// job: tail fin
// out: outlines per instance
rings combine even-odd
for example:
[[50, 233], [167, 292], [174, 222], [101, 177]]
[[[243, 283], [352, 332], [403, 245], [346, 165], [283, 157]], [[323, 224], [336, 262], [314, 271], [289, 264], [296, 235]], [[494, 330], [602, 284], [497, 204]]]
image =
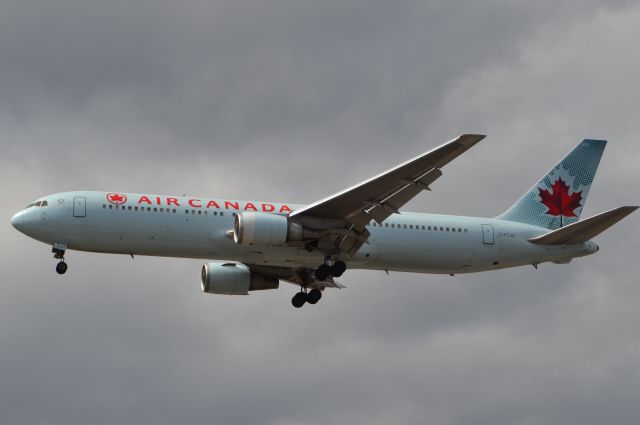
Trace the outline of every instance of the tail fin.
[[603, 152], [607, 142], [603, 140], [586, 139], [581, 142], [558, 164], [512, 206], [497, 218], [512, 221], [529, 224], [553, 230], [575, 222], [579, 219]]

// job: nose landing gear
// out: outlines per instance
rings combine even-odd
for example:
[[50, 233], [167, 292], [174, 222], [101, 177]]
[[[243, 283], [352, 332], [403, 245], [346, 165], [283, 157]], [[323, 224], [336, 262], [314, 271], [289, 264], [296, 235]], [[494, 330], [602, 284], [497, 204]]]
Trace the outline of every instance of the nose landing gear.
[[61, 244], [54, 244], [52, 251], [53, 255], [54, 253], [54, 258], [60, 260], [56, 266], [56, 272], [61, 275], [66, 273], [68, 266], [64, 260], [64, 256], [66, 248], [66, 246]]

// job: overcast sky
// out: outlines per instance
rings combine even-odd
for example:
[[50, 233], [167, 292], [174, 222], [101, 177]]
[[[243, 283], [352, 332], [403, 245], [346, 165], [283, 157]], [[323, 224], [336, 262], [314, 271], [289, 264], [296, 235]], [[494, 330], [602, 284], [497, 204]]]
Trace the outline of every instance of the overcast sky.
[[517, 1], [189, 0], [0, 0], [0, 174], [3, 202], [0, 206], [3, 275], [0, 286], [0, 414], [4, 424], [37, 424], [421, 424], [450, 425], [637, 424], [640, 413], [640, 288], [637, 277], [640, 216], [636, 213], [596, 239], [601, 252], [565, 265], [548, 265], [456, 277], [349, 271], [340, 280], [348, 289], [327, 291], [319, 304], [296, 310], [289, 303], [297, 288], [283, 283], [280, 289], [238, 298], [202, 294], [198, 285], [201, 261], [68, 253], [69, 273], [56, 276], [50, 248], [13, 230], [9, 217], [38, 196], [59, 191], [87, 189], [196, 195], [308, 203], [332, 193], [467, 131], [488, 134], [487, 139], [450, 165], [432, 189], [407, 206], [414, 211], [489, 216], [502, 212], [583, 137], [610, 140], [582, 216], [638, 202], [640, 112], [640, 4], [630, 1]]

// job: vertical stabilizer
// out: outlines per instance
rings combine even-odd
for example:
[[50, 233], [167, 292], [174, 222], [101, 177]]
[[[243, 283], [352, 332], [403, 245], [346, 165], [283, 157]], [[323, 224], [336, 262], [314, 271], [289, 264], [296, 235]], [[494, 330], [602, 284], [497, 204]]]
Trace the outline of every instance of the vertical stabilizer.
[[575, 222], [579, 219], [603, 152], [606, 145], [606, 140], [599, 140], [585, 139], [575, 148], [556, 166], [504, 213], [496, 218], [529, 224], [553, 230]]

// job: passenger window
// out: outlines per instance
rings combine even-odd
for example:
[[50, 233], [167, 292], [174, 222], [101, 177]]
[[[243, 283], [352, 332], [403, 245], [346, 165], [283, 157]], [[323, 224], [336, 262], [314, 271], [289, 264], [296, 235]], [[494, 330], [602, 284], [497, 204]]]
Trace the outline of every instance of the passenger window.
[[403, 226], [404, 229], [407, 229], [407, 225], [405, 223]]
[[113, 206], [111, 205], [109, 205], [109, 209], [112, 209]]
[[160, 212], [164, 212], [164, 208], [160, 208]]
[[413, 229], [413, 225], [410, 225], [409, 228], [412, 229]]
[[176, 213], [176, 209], [173, 209], [173, 213]]
[[223, 216], [225, 214], [222, 212], [220, 212], [220, 216]]
[[425, 226], [423, 224], [422, 229], [423, 230], [425, 230]]
[[105, 208], [106, 210], [106, 205], [105, 204], [102, 205], [104, 210]]
[[446, 231], [449, 232], [450, 228], [448, 227], [446, 227]]
[[389, 223], [385, 223], [385, 227], [389, 227]]
[[464, 231], [464, 233], [468, 233], [468, 229], [465, 228]]
[[128, 206], [128, 210], [131, 211], [132, 209], [132, 207], [130, 206]]
[[395, 228], [395, 224], [393, 222], [391, 225], [392, 228]]
[[443, 231], [443, 227], [440, 227], [440, 231]]
[[199, 210], [197, 213], [199, 214], [197, 215], [201, 215], [202, 211]]

